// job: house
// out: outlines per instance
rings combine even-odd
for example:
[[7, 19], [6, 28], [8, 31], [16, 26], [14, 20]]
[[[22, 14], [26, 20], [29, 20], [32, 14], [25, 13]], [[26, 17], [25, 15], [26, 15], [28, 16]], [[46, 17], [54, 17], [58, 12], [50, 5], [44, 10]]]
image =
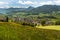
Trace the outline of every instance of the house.
[[5, 19], [0, 17], [0, 22], [1, 22], [5, 21]]
[[8, 22], [8, 18], [6, 17], [0, 17], [0, 22]]

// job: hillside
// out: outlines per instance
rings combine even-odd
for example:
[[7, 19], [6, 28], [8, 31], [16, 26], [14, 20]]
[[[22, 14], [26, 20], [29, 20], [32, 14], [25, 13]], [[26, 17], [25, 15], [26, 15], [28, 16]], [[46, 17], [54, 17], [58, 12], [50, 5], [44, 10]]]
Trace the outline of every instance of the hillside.
[[[32, 16], [32, 17], [36, 15], [37, 16], [41, 16], [41, 18], [42, 18], [46, 17], [44, 18], [52, 16], [57, 18], [60, 17], [60, 6], [56, 5], [42, 5], [44, 6], [40, 6], [35, 8], [30, 6], [31, 7], [25, 8], [6, 8], [8, 9], [4, 8], [0, 8], [0, 16], [2, 13], [6, 13], [2, 15], [8, 16], [6, 15], [13, 17], [18, 17], [16, 16], [23, 17]], [[35, 16], [35, 18], [36, 18], [36, 17]]]
[[0, 13], [4, 13], [2, 14], [6, 13], [4, 14], [8, 13], [7, 14], [17, 11], [15, 12], [27, 12], [35, 8], [33, 7], [29, 6], [31, 7], [25, 8], [12, 8], [14, 7], [8, 8], [0, 8]]
[[[48, 15], [48, 16], [52, 16], [55, 17], [55, 16], [59, 17], [60, 13], [60, 6], [56, 5], [42, 5], [44, 6], [40, 6], [35, 8], [31, 7], [25, 8], [11, 8], [7, 9], [8, 14], [7, 12], [8, 16], [10, 15], [11, 16], [23, 16], [21, 17], [26, 16], [31, 16], [29, 15], [35, 16], [35, 15], [44, 17]], [[11, 12], [8, 12], [9, 11]], [[42, 16], [43, 15], [45, 16]]]
[[60, 11], [60, 6], [56, 5], [44, 5], [39, 7], [38, 7], [31, 10], [30, 12], [35, 13], [50, 13]]
[[50, 13], [54, 11], [54, 12], [59, 11], [60, 11], [60, 6], [56, 5], [42, 5], [44, 6], [40, 6], [35, 8], [30, 6], [31, 7], [25, 8], [12, 8], [14, 7], [8, 8], [0, 8], [0, 13], [10, 13], [15, 11], [20, 12], [26, 12], [30, 13], [28, 12], [35, 13]]
[[0, 22], [0, 40], [60, 40], [60, 31], [54, 30], [48, 30], [35, 28], [30, 27], [21, 25], [20, 24], [12, 23], [4, 22]]

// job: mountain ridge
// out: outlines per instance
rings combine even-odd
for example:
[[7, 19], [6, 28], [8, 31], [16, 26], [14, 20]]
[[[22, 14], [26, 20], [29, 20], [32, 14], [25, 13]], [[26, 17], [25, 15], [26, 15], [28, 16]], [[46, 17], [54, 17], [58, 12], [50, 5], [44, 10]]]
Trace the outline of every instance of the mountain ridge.
[[36, 8], [29, 6], [31, 7], [25, 8], [10, 8], [6, 9], [4, 8], [0, 8], [0, 13], [9, 13], [13, 11], [17, 11], [18, 13], [18, 11], [22, 12], [26, 12], [35, 13], [50, 13], [54, 11], [57, 12], [55, 11], [60, 11], [60, 6], [56, 5], [42, 5], [44, 6], [40, 6]]

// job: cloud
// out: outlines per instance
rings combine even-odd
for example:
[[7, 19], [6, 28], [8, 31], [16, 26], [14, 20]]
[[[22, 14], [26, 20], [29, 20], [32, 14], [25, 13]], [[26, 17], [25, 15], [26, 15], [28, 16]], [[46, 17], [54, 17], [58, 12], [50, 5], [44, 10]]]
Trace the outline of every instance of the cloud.
[[34, 2], [30, 1], [23, 1], [19, 0], [17, 3], [24, 5], [33, 6], [37, 7], [39, 4], [40, 6], [39, 2], [35, 1]]
[[0, 8], [5, 8], [2, 6], [0, 6]]
[[49, 1], [45, 2], [41, 2], [38, 4], [43, 5], [54, 5], [53, 1]]
[[0, 0], [0, 5], [9, 4], [6, 2], [1, 2]]
[[33, 0], [9, 0], [11, 1], [7, 0], [9, 1], [0, 1], [0, 6], [1, 8], [5, 7], [9, 8], [10, 6], [15, 7], [21, 7], [19, 6], [23, 7], [21, 6], [25, 7], [32, 6], [36, 7], [44, 5], [60, 5], [60, 0], [50, 0], [46, 1], [48, 0], [43, 1], [39, 0], [40, 1], [36, 0], [31, 1]]
[[60, 0], [54, 0], [44, 1], [40, 2], [42, 1], [38, 2], [38, 1], [31, 2], [33, 1], [23, 1], [19, 0], [18, 3], [20, 4], [24, 4], [37, 6], [48, 5], [60, 5]]
[[50, 0], [52, 1], [42, 2], [41, 5], [60, 5], [60, 0]]
[[23, 4], [35, 4], [31, 1], [18, 1], [18, 3]]
[[10, 6], [0, 6], [0, 8], [10, 8]]
[[[37, 6], [48, 5], [54, 5], [54, 2], [52, 1], [45, 1], [47, 2], [43, 1], [42, 2], [40, 1], [41, 2], [36, 1], [32, 2], [33, 1], [23, 1], [19, 0], [18, 3], [21, 4], [25, 4], [37, 7]], [[55, 1], [56, 3], [56, 0]], [[58, 4], [58, 1], [57, 2]]]
[[56, 0], [53, 2], [57, 5], [60, 5], [60, 0]]
[[35, 4], [31, 1], [24, 1], [24, 4]]

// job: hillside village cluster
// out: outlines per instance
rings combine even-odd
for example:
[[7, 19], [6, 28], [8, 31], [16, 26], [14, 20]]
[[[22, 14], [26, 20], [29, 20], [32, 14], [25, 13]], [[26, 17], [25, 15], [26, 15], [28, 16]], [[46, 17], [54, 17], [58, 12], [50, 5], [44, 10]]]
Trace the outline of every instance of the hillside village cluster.
[[20, 23], [24, 25], [33, 25], [38, 26], [42, 24], [43, 26], [43, 24], [47, 25], [49, 25], [53, 23], [51, 22], [47, 19], [46, 19], [44, 23], [41, 22], [41, 19], [38, 19], [34, 20], [31, 18], [25, 18], [15, 17], [13, 18], [7, 17], [5, 18], [0, 18], [0, 21], [3, 22], [13, 22]]

